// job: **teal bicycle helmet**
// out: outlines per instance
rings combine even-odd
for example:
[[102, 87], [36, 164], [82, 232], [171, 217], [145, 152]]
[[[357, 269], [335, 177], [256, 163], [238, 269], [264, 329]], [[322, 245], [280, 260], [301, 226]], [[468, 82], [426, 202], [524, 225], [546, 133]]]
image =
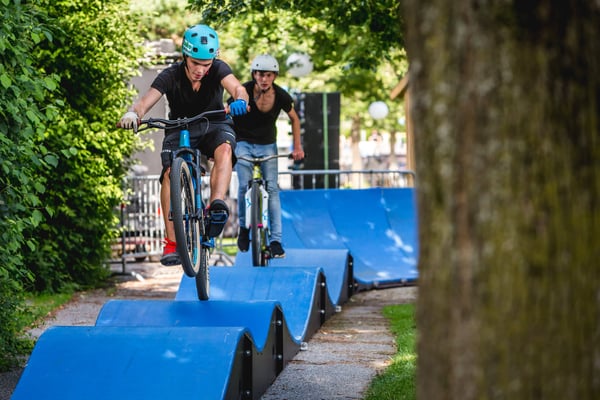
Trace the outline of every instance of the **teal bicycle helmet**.
[[182, 53], [187, 56], [197, 59], [207, 60], [216, 58], [218, 56], [219, 46], [219, 41], [217, 33], [211, 28], [206, 25], [199, 24], [188, 28], [185, 32], [182, 45]]

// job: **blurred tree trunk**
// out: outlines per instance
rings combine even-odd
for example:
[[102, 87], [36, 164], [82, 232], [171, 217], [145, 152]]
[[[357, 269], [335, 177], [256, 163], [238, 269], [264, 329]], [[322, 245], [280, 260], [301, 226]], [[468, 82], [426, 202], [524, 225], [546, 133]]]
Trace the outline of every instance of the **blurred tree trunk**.
[[591, 1], [556, 2], [541, 0], [535, 2], [418, 0], [405, 1], [411, 90], [416, 152], [420, 248], [417, 314], [418, 339], [418, 398], [424, 400], [447, 399], [600, 399], [600, 44], [600, 3]]
[[390, 131], [389, 141], [390, 147], [390, 152], [388, 160], [388, 164], [387, 169], [400, 169], [397, 160], [397, 156], [395, 152], [397, 133], [396, 129], [392, 128]]

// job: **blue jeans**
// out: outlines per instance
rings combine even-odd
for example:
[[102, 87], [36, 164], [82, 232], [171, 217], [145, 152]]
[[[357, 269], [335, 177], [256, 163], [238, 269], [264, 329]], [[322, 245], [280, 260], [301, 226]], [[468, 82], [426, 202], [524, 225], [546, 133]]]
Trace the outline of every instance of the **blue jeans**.
[[[282, 238], [281, 208], [278, 183], [278, 159], [272, 159], [262, 164], [261, 168], [267, 191], [269, 195], [268, 207], [270, 224], [270, 240], [281, 242]], [[238, 159], [235, 167], [238, 177], [239, 184], [238, 195], [238, 206], [239, 224], [241, 228], [246, 226], [244, 197], [248, 187], [248, 183], [252, 178], [252, 163]], [[235, 150], [236, 156], [245, 156], [257, 158], [278, 153], [276, 143], [264, 145], [252, 144], [245, 141], [237, 142]]]

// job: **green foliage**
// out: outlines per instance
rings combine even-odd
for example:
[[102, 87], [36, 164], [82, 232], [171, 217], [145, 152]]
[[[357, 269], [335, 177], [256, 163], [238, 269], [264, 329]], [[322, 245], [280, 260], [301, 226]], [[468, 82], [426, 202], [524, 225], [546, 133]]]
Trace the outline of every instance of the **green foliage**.
[[[391, 48], [404, 48], [403, 33], [404, 28], [400, 12], [400, 2], [393, 0], [364, 1], [320, 0], [305, 2], [290, 0], [282, 0], [275, 2], [266, 2], [258, 0], [222, 0], [209, 2], [202, 0], [189, 0], [191, 4], [202, 13], [203, 20], [219, 25], [239, 18], [247, 14], [264, 15], [269, 13], [278, 14], [282, 12], [294, 13], [297, 23], [291, 26], [291, 33], [299, 43], [308, 38], [315, 39], [313, 44], [317, 61], [327, 60], [334, 53], [344, 51], [342, 58], [360, 69], [368, 69], [379, 63], [382, 58], [387, 58]], [[345, 42], [349, 46], [344, 49], [338, 45]], [[313, 23], [303, 24], [309, 19], [314, 19]], [[334, 55], [334, 59], [340, 59], [339, 55]], [[348, 38], [355, 39], [349, 42]]]
[[131, 25], [123, 22], [130, 19], [127, 1], [72, 0], [27, 2], [5, 0], [0, 5], [0, 91], [0, 227], [3, 250], [0, 254], [0, 370], [14, 366], [20, 354], [30, 348], [31, 342], [22, 337], [24, 316], [29, 310], [24, 302], [23, 289], [69, 292], [75, 286], [94, 286], [102, 283], [107, 274], [104, 264], [115, 223], [113, 209], [120, 202], [122, 179], [126, 170], [125, 160], [131, 155], [135, 140], [131, 132], [115, 129], [115, 123], [133, 95], [126, 83], [136, 70], [140, 49], [136, 50], [135, 20]]
[[67, 291], [57, 294], [46, 293], [38, 294], [30, 294], [26, 295], [26, 301], [28, 308], [28, 313], [24, 314], [19, 320], [18, 323], [21, 330], [29, 328], [37, 327], [44, 323], [44, 318], [46, 318], [57, 309], [69, 302], [73, 297], [73, 292]]
[[[390, 107], [389, 116], [384, 120], [374, 122], [367, 113], [368, 105], [374, 100], [387, 100], [391, 91], [408, 69], [404, 48], [403, 21], [400, 12], [400, 3], [392, 0], [378, 1], [328, 1], [300, 2], [291, 1], [265, 2], [253, 0], [225, 0], [210, 2], [198, 0], [190, 0], [191, 6], [202, 14], [202, 18], [218, 30], [222, 41], [223, 57], [234, 66], [234, 70], [243, 72], [239, 74], [240, 79], [245, 80], [249, 61], [258, 53], [269, 52], [280, 61], [280, 73], [278, 83], [303, 92], [338, 91], [343, 95], [342, 119], [348, 120], [357, 115], [362, 116], [368, 127], [398, 129], [397, 122], [404, 112], [400, 107]], [[285, 61], [293, 52], [308, 52], [314, 64], [314, 70], [308, 77], [296, 78], [287, 77]]]
[[131, 28], [121, 22], [128, 19], [127, 1], [66, 0], [46, 2], [45, 8], [55, 27], [54, 41], [41, 42], [36, 53], [36, 61], [41, 69], [61, 76], [60, 85], [52, 97], [62, 106], [59, 115], [40, 140], [56, 158], [54, 168], [38, 171], [39, 176], [47, 182], [46, 189], [41, 195], [41, 203], [53, 206], [52, 212], [42, 212], [42, 222], [28, 233], [35, 246], [25, 252], [27, 264], [35, 276], [34, 289], [38, 291], [59, 291], [74, 285], [86, 287], [99, 285], [109, 273], [103, 265], [110, 251], [110, 244], [117, 222], [113, 210], [121, 201], [121, 183], [126, 170], [125, 161], [133, 151], [136, 142], [130, 131], [116, 129], [115, 125], [131, 95], [125, 83], [135, 70], [136, 53], [132, 51], [137, 38]]
[[345, 66], [349, 69], [359, 71], [373, 71], [384, 62], [397, 62], [400, 52], [404, 47], [402, 19], [400, 15], [400, 3], [394, 0], [374, 1], [331, 1], [327, 0], [306, 2], [287, 0], [275, 2], [267, 2], [256, 0], [226, 0], [207, 2], [200, 0], [190, 0], [190, 4], [201, 13], [203, 21], [209, 21], [213, 25], [220, 26], [232, 21], [240, 22], [245, 18], [251, 18], [253, 24], [243, 24], [245, 44], [250, 46], [256, 41], [267, 39], [271, 43], [277, 43], [310, 51], [317, 71], [332, 67]]
[[137, 27], [138, 34], [148, 40], [158, 40], [164, 38], [180, 38], [187, 27], [201, 22], [200, 15], [186, 8], [187, 0], [131, 0], [131, 8], [135, 14], [139, 16], [139, 21]]
[[45, 180], [38, 174], [40, 170], [50, 168], [56, 157], [44, 147], [42, 138], [47, 125], [55, 118], [55, 105], [46, 99], [57, 84], [57, 76], [38, 70], [32, 65], [31, 55], [42, 40], [49, 40], [52, 36], [49, 30], [38, 21], [44, 16], [34, 6], [22, 4], [18, 1], [5, 2], [0, 7], [2, 22], [0, 29], [0, 115], [0, 240], [2, 244], [0, 255], [0, 370], [5, 370], [16, 363], [18, 354], [29, 344], [19, 337], [20, 331], [17, 321], [24, 308], [21, 282], [31, 280], [32, 276], [24, 267], [23, 250], [32, 248], [34, 243], [25, 233], [40, 225], [45, 206], [40, 197], [45, 189]]
[[392, 360], [392, 364], [381, 374], [376, 377], [372, 382], [366, 394], [365, 400], [414, 400], [416, 397], [416, 348], [415, 340], [416, 336], [415, 317], [415, 309], [413, 304], [402, 304], [404, 305], [385, 306], [382, 313], [388, 318], [392, 332], [396, 338], [397, 352]]

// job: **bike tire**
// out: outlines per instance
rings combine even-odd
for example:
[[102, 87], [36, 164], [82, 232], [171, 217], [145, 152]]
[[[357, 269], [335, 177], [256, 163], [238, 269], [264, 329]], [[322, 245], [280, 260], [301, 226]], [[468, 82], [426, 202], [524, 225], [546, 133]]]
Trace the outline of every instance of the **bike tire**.
[[210, 255], [212, 247], [204, 245], [201, 245], [200, 256], [200, 263], [198, 272], [195, 277], [197, 292], [199, 300], [208, 300], [210, 295], [209, 263], [210, 259]]
[[264, 245], [262, 232], [262, 198], [258, 182], [253, 182], [251, 188], [251, 200], [252, 204], [251, 211], [251, 236], [252, 258], [253, 266], [264, 266], [265, 264], [262, 255], [262, 250]]
[[190, 277], [195, 277], [200, 269], [201, 259], [200, 232], [195, 210], [195, 192], [190, 167], [184, 159], [178, 157], [174, 159], [171, 167], [170, 178], [171, 200], [171, 209], [177, 246], [177, 251], [185, 274]]

